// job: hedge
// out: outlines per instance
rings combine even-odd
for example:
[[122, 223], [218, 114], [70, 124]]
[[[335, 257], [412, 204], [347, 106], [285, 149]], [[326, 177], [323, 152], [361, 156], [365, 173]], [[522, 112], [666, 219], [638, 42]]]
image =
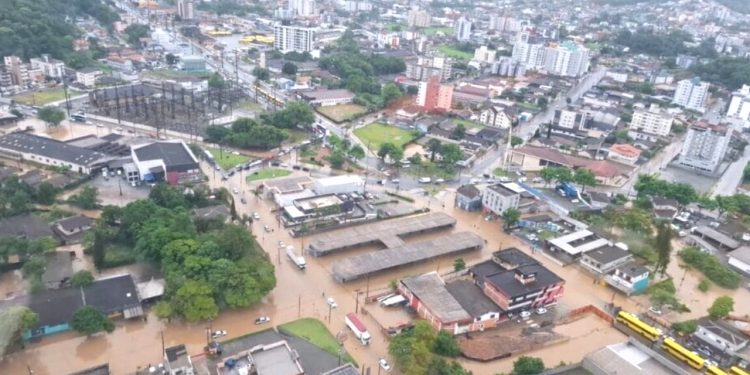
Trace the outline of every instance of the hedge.
[[742, 279], [738, 273], [723, 265], [717, 258], [710, 254], [702, 251], [695, 247], [688, 247], [679, 252], [680, 257], [688, 264], [702, 272], [709, 280], [722, 287], [730, 289], [735, 289], [739, 287]]

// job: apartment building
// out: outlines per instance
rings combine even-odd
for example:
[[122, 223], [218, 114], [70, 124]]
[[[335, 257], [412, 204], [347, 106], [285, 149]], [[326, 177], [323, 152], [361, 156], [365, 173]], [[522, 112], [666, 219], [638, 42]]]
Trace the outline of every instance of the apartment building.
[[455, 36], [458, 41], [469, 41], [471, 37], [472, 22], [463, 17], [456, 21], [454, 26]]
[[649, 134], [664, 137], [669, 135], [673, 122], [674, 116], [661, 109], [658, 105], [653, 104], [647, 109], [636, 109], [633, 114], [629, 129], [632, 132]]
[[543, 70], [548, 74], [553, 75], [575, 77], [581, 76], [587, 72], [590, 64], [590, 57], [589, 50], [583, 46], [570, 41], [566, 41], [560, 44], [552, 44], [546, 45], [519, 40], [514, 45], [512, 55], [513, 59], [524, 64], [527, 69]]
[[289, 0], [288, 5], [288, 9], [294, 16], [305, 17], [309, 17], [317, 15], [317, 5], [315, 0]]
[[313, 50], [316, 29], [314, 28], [276, 24], [274, 27], [274, 34], [275, 38], [274, 43], [274, 47], [278, 50], [284, 53], [295, 51], [296, 52], [309, 52]]
[[703, 173], [712, 174], [722, 162], [729, 146], [732, 133], [731, 128], [725, 125], [715, 125], [704, 122], [699, 122], [689, 128], [677, 164], [682, 167]]
[[502, 215], [507, 210], [511, 208], [517, 209], [519, 206], [521, 198], [521, 194], [524, 190], [514, 183], [503, 183], [489, 186], [483, 191], [482, 198], [482, 204], [485, 210], [486, 211], [491, 212], [497, 215]]
[[559, 127], [569, 129], [584, 129], [587, 122], [589, 118], [587, 113], [580, 111], [575, 108], [570, 107], [568, 108], [559, 110], [555, 110], [554, 121]]
[[672, 103], [688, 109], [703, 113], [705, 110], [705, 104], [707, 100], [710, 84], [707, 82], [703, 82], [697, 77], [696, 78], [682, 80], [678, 82], [676, 90], [673, 97]]
[[484, 110], [480, 114], [480, 122], [485, 125], [498, 128], [507, 129], [512, 125], [513, 117], [508, 108], [501, 106], [493, 106]]
[[744, 84], [741, 89], [733, 92], [732, 96], [726, 115], [728, 117], [743, 120], [747, 124], [750, 120], [750, 86]]
[[419, 83], [419, 89], [417, 97], [417, 105], [421, 106], [426, 112], [439, 111], [450, 111], [453, 97], [453, 86], [440, 84], [440, 77], [436, 76], [432, 76], [427, 81]]
[[52, 58], [49, 55], [45, 54], [38, 58], [31, 58], [30, 63], [31, 67], [35, 69], [40, 69], [44, 75], [44, 76], [54, 78], [62, 78], [64, 74], [65, 65], [63, 61]]
[[431, 23], [431, 17], [430, 13], [424, 10], [418, 9], [413, 9], [408, 12], [407, 19], [408, 25], [411, 27], [430, 27]]
[[420, 81], [427, 80], [429, 77], [436, 76], [440, 77], [440, 80], [447, 80], [451, 77], [452, 71], [452, 59], [443, 57], [425, 57], [422, 56], [410, 59], [406, 61], [406, 68], [405, 75], [411, 79]]
[[4, 73], [3, 86], [26, 86], [29, 82], [29, 75], [27, 67], [23, 62], [20, 57], [14, 56], [4, 56]]
[[495, 61], [496, 57], [496, 50], [491, 50], [486, 46], [482, 46], [474, 50], [474, 56], [473, 60], [483, 63], [491, 63]]
[[176, 4], [177, 8], [177, 14], [180, 18], [185, 20], [189, 20], [194, 18], [194, 0], [177, 0]]

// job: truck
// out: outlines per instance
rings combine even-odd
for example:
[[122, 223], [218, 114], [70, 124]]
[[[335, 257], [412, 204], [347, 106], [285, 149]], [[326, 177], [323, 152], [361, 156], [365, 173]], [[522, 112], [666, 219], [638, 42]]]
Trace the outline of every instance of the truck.
[[402, 304], [406, 302], [406, 298], [401, 295], [395, 295], [381, 301], [380, 300], [380, 305], [384, 307], [390, 307]]
[[430, 177], [422, 177], [418, 179], [418, 183], [426, 184], [431, 182], [432, 181]]
[[356, 314], [352, 313], [348, 313], [345, 317], [345, 322], [347, 326], [354, 334], [360, 341], [364, 345], [369, 345], [371, 338], [371, 336], [364, 325], [357, 316]]
[[561, 196], [571, 198], [576, 198], [578, 194], [576, 189], [574, 186], [567, 182], [562, 182], [564, 183], [559, 184], [556, 189]]
[[287, 255], [292, 262], [301, 270], [304, 270], [306, 266], [306, 262], [304, 257], [296, 254], [296, 253], [293, 246], [288, 246], [287, 245], [286, 250]]

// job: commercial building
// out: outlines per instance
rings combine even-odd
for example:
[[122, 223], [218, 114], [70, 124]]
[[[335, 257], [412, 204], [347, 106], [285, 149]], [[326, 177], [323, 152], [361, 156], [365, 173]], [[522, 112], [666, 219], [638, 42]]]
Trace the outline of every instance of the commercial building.
[[177, 0], [176, 4], [177, 8], [177, 14], [181, 19], [186, 20], [190, 20], [194, 18], [194, 0]]
[[514, 44], [512, 55], [513, 59], [522, 63], [527, 69], [540, 70], [544, 71], [548, 74], [553, 75], [573, 77], [579, 77], [587, 72], [590, 64], [590, 54], [588, 49], [583, 46], [570, 41], [566, 41], [560, 44], [552, 44], [548, 45], [540, 44], [534, 44], [521, 40]]
[[323, 88], [311, 91], [301, 92], [300, 95], [306, 102], [313, 106], [321, 106], [321, 107], [352, 103], [356, 94], [346, 89], [327, 89]]
[[288, 9], [294, 16], [305, 17], [309, 17], [317, 15], [317, 5], [315, 0], [288, 0]]
[[180, 59], [180, 63], [181, 70], [189, 72], [202, 72], [206, 71], [206, 61], [204, 57], [197, 55], [191, 56], [185, 56]]
[[721, 320], [713, 320], [707, 317], [704, 317], [698, 320], [698, 325], [693, 337], [697, 337], [701, 341], [711, 346], [711, 349], [728, 355], [732, 356], [739, 352], [748, 346], [748, 338], [741, 331], [729, 324]]
[[552, 253], [559, 253], [567, 256], [571, 258], [578, 258], [586, 252], [601, 248], [610, 245], [610, 241], [588, 230], [584, 229], [579, 231], [574, 232], [552, 239], [545, 240], [545, 248]]
[[262, 375], [266, 374], [281, 375], [296, 375], [305, 374], [300, 362], [300, 355], [294, 350], [290, 346], [285, 339], [274, 343], [257, 345], [249, 349], [221, 359], [217, 364], [215, 373], [219, 375], [252, 374]]
[[512, 208], [516, 210], [519, 206], [521, 197], [521, 193], [526, 190], [514, 183], [500, 183], [502, 184], [492, 185], [483, 190], [482, 197], [482, 204], [485, 211], [494, 213], [496, 215], [500, 216], [507, 210]]
[[274, 25], [274, 48], [284, 53], [291, 52], [309, 52], [313, 50], [316, 29], [314, 28], [278, 24]]
[[672, 103], [688, 109], [703, 113], [705, 110], [705, 104], [708, 98], [710, 84], [707, 82], [703, 82], [697, 77], [694, 78], [682, 80], [678, 82], [676, 90], [673, 97]]
[[584, 129], [589, 118], [587, 113], [578, 110], [574, 108], [567, 108], [565, 109], [555, 110], [554, 121], [558, 126], [562, 128], [579, 130], [580, 129]]
[[732, 93], [732, 97], [726, 114], [727, 117], [732, 118], [739, 119], [745, 122], [746, 127], [750, 121], [750, 85], [743, 85], [740, 89]]
[[37, 136], [30, 133], [11, 133], [0, 137], [0, 156], [7, 159], [25, 161], [49, 166], [66, 167], [72, 171], [84, 174], [89, 174], [108, 160], [107, 156], [101, 153], [84, 148], [71, 145], [54, 139]]
[[419, 56], [419, 57], [406, 60], [406, 69], [405, 74], [408, 78], [419, 81], [423, 81], [428, 79], [433, 76], [439, 76], [441, 81], [450, 79], [452, 72], [452, 59], [443, 57], [427, 57]]
[[661, 354], [656, 352], [636, 339], [632, 338], [627, 342], [610, 345], [586, 355], [581, 363], [585, 373], [604, 375], [615, 375], [619, 374], [638, 375], [670, 375], [687, 373], [686, 371], [666, 357], [669, 354]]
[[319, 195], [339, 194], [344, 193], [350, 193], [354, 192], [363, 194], [365, 182], [359, 175], [342, 175], [338, 176], [315, 179], [313, 186], [313, 190]]
[[746, 246], [742, 246], [728, 253], [728, 264], [747, 275], [750, 275], [750, 247]]
[[476, 211], [481, 210], [482, 206], [482, 192], [474, 185], [462, 185], [457, 189], [455, 198], [455, 202], [454, 206], [462, 209], [468, 211]]
[[[665, 137], [669, 135], [673, 122], [674, 116], [661, 109], [658, 105], [654, 104], [647, 109], [636, 109], [633, 114], [629, 129], [630, 132], [641, 133], [645, 133], [662, 137]], [[637, 135], [630, 137], [638, 139]]]
[[455, 36], [458, 41], [468, 41], [471, 39], [471, 35], [472, 23], [464, 17], [459, 18], [454, 25]]
[[440, 111], [450, 111], [451, 109], [453, 97], [453, 86], [440, 84], [440, 77], [436, 76], [430, 76], [426, 82], [419, 82], [419, 87], [416, 104], [421, 107], [427, 112]]
[[511, 170], [515, 171], [518, 170], [528, 172], [537, 172], [546, 167], [565, 167], [574, 169], [579, 168], [584, 168], [590, 170], [596, 177], [597, 183], [610, 186], [619, 186], [625, 182], [630, 174], [635, 170], [632, 166], [607, 160], [600, 160], [588, 159], [563, 153], [556, 149], [530, 146], [523, 146], [515, 148], [511, 151]]
[[728, 148], [732, 136], [732, 132], [731, 128], [725, 125], [715, 125], [704, 122], [697, 122], [689, 128], [680, 154], [677, 163], [681, 167], [707, 174], [713, 174], [717, 169], [723, 160]]
[[430, 27], [431, 23], [431, 16], [429, 12], [421, 9], [413, 9], [408, 12], [407, 18], [407, 22], [410, 27]]
[[188, 146], [182, 141], [163, 141], [131, 147], [131, 157], [142, 181], [151, 182], [165, 181], [171, 185], [196, 182], [202, 180], [202, 175], [198, 161]]
[[615, 144], [610, 146], [608, 150], [608, 159], [618, 162], [630, 165], [634, 165], [638, 160], [641, 154], [641, 150], [631, 145], [627, 144]]

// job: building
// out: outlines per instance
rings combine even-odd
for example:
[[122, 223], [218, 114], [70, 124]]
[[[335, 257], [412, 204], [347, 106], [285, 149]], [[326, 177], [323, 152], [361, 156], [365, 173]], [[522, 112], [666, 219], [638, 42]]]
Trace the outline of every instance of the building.
[[73, 266], [73, 261], [76, 257], [75, 252], [65, 251], [55, 251], [45, 255], [45, 262], [46, 260], [44, 271], [41, 277], [41, 280], [47, 290], [58, 289], [70, 286], [72, 276], [74, 275]]
[[635, 294], [639, 294], [645, 292], [649, 285], [649, 278], [650, 272], [646, 267], [639, 265], [636, 262], [632, 261], [617, 266], [613, 272], [605, 276], [605, 280], [610, 286], [623, 292], [628, 295]]
[[750, 122], [750, 85], [743, 85], [742, 88], [732, 93], [732, 97], [726, 114], [727, 117], [732, 118], [739, 119], [745, 122], [747, 127], [748, 122]]
[[630, 165], [635, 165], [638, 160], [641, 154], [641, 150], [631, 145], [627, 144], [615, 144], [610, 146], [608, 150], [608, 159], [618, 162]]
[[589, 118], [587, 113], [578, 110], [574, 108], [569, 108], [565, 109], [555, 110], [555, 113], [553, 122], [562, 128], [579, 130], [580, 129], [584, 129]]
[[183, 141], [175, 140], [170, 141], [161, 141], [148, 144], [135, 146], [131, 147], [131, 155], [134, 164], [138, 171], [140, 180], [151, 183], [160, 181], [164, 181], [172, 185], [197, 182], [202, 179], [202, 175], [197, 158], [193, 154], [189, 147]]
[[346, 11], [351, 13], [364, 12], [371, 11], [373, 8], [371, 3], [367, 1], [346, 1], [344, 7]]
[[521, 194], [524, 190], [514, 183], [500, 183], [502, 184], [492, 185], [485, 188], [482, 194], [482, 205], [485, 211], [494, 213], [499, 216], [503, 214], [507, 210], [512, 208], [516, 210], [519, 206], [521, 198]]
[[681, 151], [676, 165], [684, 168], [707, 174], [713, 174], [717, 169], [723, 160], [728, 148], [732, 136], [732, 132], [731, 128], [725, 125], [715, 125], [704, 122], [697, 122], [689, 128]]
[[565, 167], [573, 169], [580, 168], [584, 168], [590, 170], [595, 176], [598, 184], [613, 186], [619, 186], [625, 182], [630, 174], [634, 171], [634, 167], [623, 164], [607, 160], [597, 160], [584, 158], [563, 153], [556, 149], [550, 148], [527, 146], [523, 146], [511, 149], [510, 162], [511, 171], [537, 172], [546, 167]]
[[309, 17], [317, 15], [317, 5], [315, 0], [288, 0], [288, 9], [294, 16], [305, 17]]
[[[658, 105], [654, 104], [647, 109], [636, 109], [633, 114], [629, 129], [631, 132], [640, 133], [645, 133], [662, 137], [665, 137], [669, 135], [673, 122], [674, 116], [661, 109]], [[638, 136], [630, 136], [634, 138]]]
[[750, 275], [750, 247], [746, 246], [742, 246], [728, 253], [728, 264], [747, 275]]
[[481, 46], [476, 48], [474, 52], [474, 56], [473, 60], [483, 63], [493, 63], [496, 58], [496, 50], [489, 50], [487, 46]]
[[493, 253], [492, 259], [478, 264], [470, 268], [469, 272], [477, 286], [483, 290], [484, 294], [502, 309], [502, 314], [516, 313], [550, 305], [556, 303], [563, 294], [564, 280], [521, 251], [515, 248], [509, 248]]
[[566, 234], [556, 238], [545, 240], [545, 246], [548, 251], [554, 254], [561, 254], [574, 259], [581, 257], [584, 253], [610, 245], [610, 241], [588, 230], [584, 229], [578, 231]]
[[692, 79], [687, 79], [679, 81], [673, 97], [672, 103], [683, 107], [692, 110], [702, 113], [705, 111], [705, 104], [708, 98], [710, 84], [707, 82], [703, 82], [697, 77]]
[[611, 246], [607, 245], [587, 252], [582, 255], [580, 259], [580, 264], [599, 275], [605, 275], [610, 273], [620, 266], [633, 260], [632, 254], [622, 246]]
[[698, 325], [693, 337], [697, 337], [701, 341], [711, 346], [713, 350], [719, 351], [724, 354], [732, 356], [743, 349], [748, 346], [748, 339], [743, 333], [731, 325], [719, 320], [713, 320], [707, 317], [704, 317], [698, 320]]
[[329, 177], [316, 179], [313, 184], [313, 190], [319, 195], [337, 194], [357, 192], [358, 193], [363, 193], [365, 182], [359, 175], [341, 175], [339, 176]]
[[419, 87], [416, 104], [421, 107], [427, 112], [440, 111], [450, 111], [451, 109], [453, 97], [453, 86], [440, 84], [440, 77], [436, 76], [432, 76], [425, 82], [419, 82]]
[[89, 174], [109, 160], [107, 156], [101, 153], [84, 148], [75, 146], [56, 140], [22, 132], [20, 133], [11, 133], [0, 137], [0, 156], [9, 159], [30, 162], [49, 166], [66, 167], [72, 171], [84, 174]]
[[433, 76], [439, 76], [441, 81], [450, 79], [452, 72], [452, 59], [443, 57], [427, 57], [419, 56], [419, 57], [406, 60], [406, 69], [405, 74], [408, 78], [419, 81], [424, 81]]
[[274, 48], [284, 53], [291, 52], [309, 52], [313, 50], [316, 29], [314, 28], [278, 24], [274, 25]]
[[686, 373], [686, 371], [666, 358], [664, 354], [658, 353], [653, 350], [639, 341], [631, 338], [626, 342], [610, 345], [586, 355], [582, 362], [583, 371], [570, 373], [580, 373], [604, 375], [615, 375], [619, 374], [638, 375], [670, 375]]
[[2, 86], [6, 87], [11, 86], [27, 86], [30, 82], [29, 73], [26, 64], [25, 65], [19, 56], [5, 56], [3, 60], [4, 64], [4, 69], [3, 69], [5, 77]]
[[492, 64], [491, 73], [501, 76], [518, 77], [522, 77], [525, 73], [526, 70], [523, 64], [511, 58], [512, 57], [502, 56], [498, 60]]
[[521, 62], [527, 69], [544, 71], [548, 74], [553, 75], [573, 77], [579, 77], [587, 72], [590, 64], [590, 54], [588, 49], [581, 45], [570, 41], [566, 41], [560, 44], [552, 44], [548, 45], [540, 44], [532, 44], [527, 41], [519, 40], [514, 45], [512, 53], [512, 58], [516, 61]]
[[94, 221], [93, 219], [82, 215], [78, 215], [55, 221], [52, 225], [52, 229], [61, 239], [64, 244], [68, 245], [78, 243], [82, 241], [85, 234], [88, 231], [93, 227]]
[[677, 200], [658, 197], [654, 197], [651, 199], [652, 207], [652, 211], [657, 219], [661, 219], [665, 220], [670, 221], [676, 216], [679, 211], [680, 206]]
[[323, 88], [310, 91], [303, 92], [299, 95], [312, 106], [319, 106], [321, 107], [352, 103], [356, 94], [346, 89], [327, 89]]
[[174, 346], [165, 349], [164, 356], [164, 362], [166, 374], [171, 375], [194, 375], [194, 369], [191, 358], [187, 352], [185, 345], [181, 344]]
[[300, 362], [300, 354], [295, 350], [291, 348], [285, 339], [274, 343], [257, 345], [249, 349], [228, 357], [223, 358], [218, 362], [215, 373], [219, 375], [249, 374], [266, 375], [298, 375], [305, 374]]
[[501, 32], [510, 32], [514, 33], [520, 31], [522, 26], [520, 21], [518, 19], [511, 17], [495, 15], [491, 15], [489, 22], [489, 29], [493, 30], [497, 30]]
[[102, 73], [101, 71], [95, 68], [89, 68], [76, 71], [76, 82], [88, 88], [93, 88], [96, 84], [96, 80]]
[[511, 127], [513, 121], [513, 117], [510, 113], [511, 111], [508, 107], [502, 106], [492, 106], [488, 108], [481, 111], [480, 116], [480, 122], [485, 125], [496, 128], [507, 129]]
[[455, 199], [454, 206], [462, 209], [468, 211], [476, 211], [481, 210], [482, 206], [482, 192], [474, 185], [462, 185], [457, 189]]
[[471, 39], [471, 35], [472, 23], [464, 17], [457, 20], [454, 26], [455, 37], [459, 41], [468, 41]]
[[206, 72], [206, 62], [205, 58], [199, 55], [193, 55], [191, 56], [184, 56], [181, 58], [179, 63], [181, 70], [188, 72]]
[[194, 18], [194, 0], [177, 0], [176, 3], [177, 10], [177, 14], [181, 19], [186, 20], [190, 20]]
[[65, 65], [63, 61], [52, 58], [49, 55], [45, 54], [38, 58], [31, 58], [30, 63], [31, 67], [35, 69], [40, 69], [44, 75], [44, 76], [59, 79], [63, 78], [65, 70]]
[[407, 22], [410, 27], [430, 27], [431, 23], [431, 16], [429, 12], [425, 10], [419, 9], [413, 9], [408, 12], [407, 18]]

